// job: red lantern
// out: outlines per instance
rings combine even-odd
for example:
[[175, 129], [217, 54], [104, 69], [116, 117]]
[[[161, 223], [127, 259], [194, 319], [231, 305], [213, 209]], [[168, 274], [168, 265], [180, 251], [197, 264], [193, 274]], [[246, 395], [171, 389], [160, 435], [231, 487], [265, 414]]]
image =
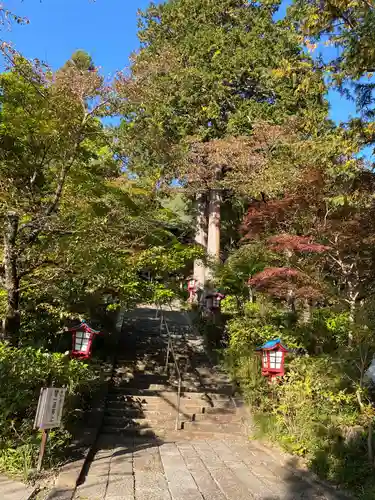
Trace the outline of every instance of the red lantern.
[[92, 346], [94, 336], [100, 334], [100, 332], [93, 329], [84, 321], [78, 326], [69, 329], [72, 334], [73, 348], [71, 354], [74, 357], [82, 359], [87, 359], [91, 356]]
[[285, 372], [284, 370], [285, 356], [288, 351], [288, 349], [282, 344], [280, 339], [276, 339], [267, 342], [262, 346], [257, 348], [257, 351], [261, 354], [262, 358], [262, 375], [269, 377], [272, 379], [283, 376]]
[[193, 302], [195, 298], [196, 294], [197, 282], [194, 278], [189, 278], [191, 279], [188, 279], [187, 287], [189, 294], [188, 302]]
[[188, 280], [188, 290], [191, 291], [195, 291], [196, 287], [196, 280], [193, 278], [192, 278]]

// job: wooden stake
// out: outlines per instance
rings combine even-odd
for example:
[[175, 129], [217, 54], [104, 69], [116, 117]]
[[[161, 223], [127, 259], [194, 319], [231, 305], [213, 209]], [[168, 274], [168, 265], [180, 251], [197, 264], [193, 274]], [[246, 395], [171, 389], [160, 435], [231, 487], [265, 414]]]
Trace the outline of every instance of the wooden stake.
[[41, 469], [46, 446], [48, 438], [49, 430], [44, 430], [43, 428], [42, 433], [42, 437], [40, 449], [37, 466], [37, 472], [40, 472]]

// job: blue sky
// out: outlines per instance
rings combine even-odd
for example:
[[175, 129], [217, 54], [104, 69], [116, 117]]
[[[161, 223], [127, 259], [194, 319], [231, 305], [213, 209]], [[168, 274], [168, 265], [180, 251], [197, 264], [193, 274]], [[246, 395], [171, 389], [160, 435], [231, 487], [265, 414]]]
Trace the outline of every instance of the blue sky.
[[[102, 67], [102, 72], [106, 74], [113, 74], [116, 70], [125, 68], [129, 63], [128, 58], [131, 52], [138, 47], [136, 14], [138, 9], [144, 9], [148, 4], [150, 0], [5, 0], [5, 6], [18, 14], [29, 18], [31, 24], [24, 26], [13, 26], [11, 30], [2, 34], [3, 38], [14, 43], [15, 47], [26, 56], [30, 58], [36, 57], [56, 68], [62, 65], [76, 49], [83, 49], [89, 52], [97, 65]], [[330, 92], [329, 97], [331, 105], [331, 116], [336, 121], [346, 121], [350, 115], [355, 115], [355, 108], [354, 103], [348, 101], [335, 92]], [[157, 4], [162, 0], [156, 0]]]
[[5, 7], [19, 15], [26, 16], [31, 24], [24, 26], [12, 26], [11, 30], [2, 34], [3, 38], [14, 43], [15, 47], [27, 57], [31, 58], [37, 57], [56, 68], [62, 65], [76, 49], [85, 49], [91, 54], [96, 65], [101, 66], [104, 74], [109, 74], [128, 65], [128, 56], [138, 45], [136, 33], [137, 29], [136, 13], [138, 9], [145, 9], [150, 0], [11, 0], [4, 0]]

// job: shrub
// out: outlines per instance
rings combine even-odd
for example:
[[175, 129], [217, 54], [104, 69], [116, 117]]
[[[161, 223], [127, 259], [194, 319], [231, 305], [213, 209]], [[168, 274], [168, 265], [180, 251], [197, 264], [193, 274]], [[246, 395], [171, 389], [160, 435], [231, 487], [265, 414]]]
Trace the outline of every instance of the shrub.
[[[371, 395], [363, 383], [365, 370], [372, 358], [374, 351], [373, 337], [369, 329], [358, 326], [354, 329], [348, 322], [348, 314], [327, 309], [315, 309], [309, 323], [302, 325], [294, 315], [280, 307], [260, 300], [255, 303], [245, 303], [242, 316], [234, 313], [226, 325], [228, 343], [224, 353], [224, 361], [233, 378], [239, 382], [244, 396], [252, 411], [254, 424], [254, 437], [265, 437], [273, 442], [278, 442], [287, 451], [303, 457], [320, 476], [333, 481], [354, 491], [357, 498], [365, 499], [374, 498], [375, 487], [374, 474], [374, 465], [369, 459], [369, 445], [375, 413]], [[268, 340], [280, 337], [288, 348], [303, 348], [299, 351], [293, 351], [286, 357], [286, 374], [282, 380], [271, 384], [261, 376], [261, 359], [255, 352], [256, 347]], [[349, 330], [353, 336], [352, 344], [348, 348], [347, 343]], [[297, 357], [293, 352], [306, 353]]]
[[270, 384], [261, 376], [260, 361], [249, 348], [241, 357], [234, 356], [235, 362], [231, 364], [232, 374], [240, 383], [245, 398], [252, 410], [254, 425], [254, 437], [259, 438], [265, 437], [273, 442], [277, 442], [287, 451], [305, 458], [313, 470], [321, 477], [335, 482], [356, 492], [356, 498], [370, 498], [375, 490], [373, 478], [373, 465], [369, 463], [367, 455], [367, 426], [357, 400], [355, 386], [343, 372], [341, 360], [324, 355], [314, 357], [306, 356], [289, 359], [286, 376], [277, 384]]
[[[40, 437], [33, 429], [33, 425], [40, 389], [47, 384], [67, 387], [67, 396], [64, 410], [64, 427], [68, 427], [72, 419], [76, 417], [74, 407], [78, 397], [82, 398], [86, 394], [93, 390], [97, 380], [93, 367], [80, 361], [67, 359], [63, 354], [49, 352], [31, 347], [19, 348], [13, 348], [4, 343], [0, 343], [0, 470], [27, 475], [30, 468], [34, 466], [39, 447]], [[46, 458], [51, 464], [58, 456], [58, 451], [65, 448], [71, 437], [67, 429], [55, 430], [50, 433]]]

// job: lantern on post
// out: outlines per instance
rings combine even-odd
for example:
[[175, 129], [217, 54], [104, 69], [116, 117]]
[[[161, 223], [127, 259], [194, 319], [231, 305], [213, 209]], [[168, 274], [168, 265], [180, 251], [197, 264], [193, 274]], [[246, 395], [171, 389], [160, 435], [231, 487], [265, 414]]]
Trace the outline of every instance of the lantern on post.
[[285, 371], [284, 370], [285, 356], [288, 351], [288, 349], [282, 344], [280, 339], [274, 339], [276, 340], [271, 340], [256, 349], [261, 355], [262, 363], [262, 375], [270, 378], [271, 380], [276, 378], [284, 376]]
[[95, 336], [101, 333], [101, 332], [93, 329], [83, 320], [79, 326], [70, 328], [69, 331], [72, 332], [72, 340], [73, 346], [71, 354], [74, 357], [82, 359], [87, 359], [91, 356], [92, 346], [93, 340]]
[[197, 288], [197, 280], [193, 278], [189, 278], [187, 282], [187, 287], [189, 295], [188, 302], [193, 302], [196, 294]]
[[213, 295], [212, 308], [214, 310], [219, 310], [221, 307], [221, 302], [225, 297], [225, 295], [224, 295], [219, 292], [215, 292]]
[[214, 292], [206, 295], [205, 299], [206, 303], [206, 309], [212, 312], [214, 312], [220, 310], [221, 305], [221, 301], [225, 298], [225, 296], [219, 292]]

